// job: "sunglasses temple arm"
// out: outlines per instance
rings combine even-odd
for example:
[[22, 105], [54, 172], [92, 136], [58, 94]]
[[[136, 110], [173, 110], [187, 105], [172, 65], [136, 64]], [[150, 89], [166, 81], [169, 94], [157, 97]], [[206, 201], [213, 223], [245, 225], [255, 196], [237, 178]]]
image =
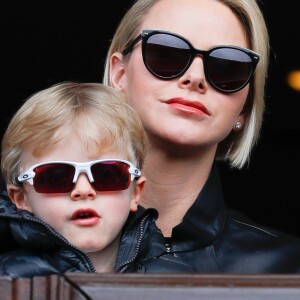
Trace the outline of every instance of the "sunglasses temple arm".
[[17, 181], [20, 183], [22, 183], [26, 181], [28, 181], [32, 186], [33, 184], [33, 179], [35, 175], [35, 173], [33, 172], [27, 172], [23, 173], [17, 177]]
[[140, 35], [134, 39], [125, 49], [122, 53], [124, 55], [126, 55], [131, 51], [135, 44], [139, 43], [137, 42], [143, 37]]
[[131, 167], [129, 170], [129, 172], [131, 176], [131, 181], [136, 180], [139, 178], [140, 178], [141, 174], [141, 172], [138, 168], [134, 167]]

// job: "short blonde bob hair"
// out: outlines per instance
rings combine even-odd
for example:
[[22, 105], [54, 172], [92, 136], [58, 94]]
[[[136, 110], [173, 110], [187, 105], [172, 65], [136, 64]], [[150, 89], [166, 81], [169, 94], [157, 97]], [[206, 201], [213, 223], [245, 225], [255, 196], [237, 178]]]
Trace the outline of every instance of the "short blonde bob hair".
[[[245, 29], [250, 47], [249, 48], [260, 54], [260, 59], [250, 86], [249, 92], [244, 109], [246, 118], [243, 130], [238, 132], [232, 131], [223, 141], [219, 143], [216, 159], [223, 160], [228, 160], [232, 167], [241, 168], [249, 162], [251, 150], [258, 140], [262, 124], [265, 107], [264, 97], [265, 91], [265, 82], [267, 75], [269, 56], [269, 38], [264, 18], [256, 0], [217, 0], [229, 7], [240, 20]], [[139, 35], [142, 29], [141, 26], [144, 18], [152, 7], [158, 2], [164, 0], [137, 0], [124, 16], [119, 25], [112, 40], [106, 59], [104, 72], [103, 83], [110, 86], [110, 58], [112, 54], [117, 52], [121, 53], [125, 50], [131, 41]], [[189, 0], [186, 0], [187, 5]]]

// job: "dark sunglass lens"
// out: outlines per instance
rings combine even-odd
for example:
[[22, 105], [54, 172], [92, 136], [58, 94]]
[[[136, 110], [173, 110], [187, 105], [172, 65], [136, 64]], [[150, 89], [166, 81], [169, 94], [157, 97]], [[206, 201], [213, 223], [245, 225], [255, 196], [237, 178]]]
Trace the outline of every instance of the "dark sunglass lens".
[[126, 189], [129, 187], [130, 181], [129, 167], [126, 163], [114, 161], [106, 161], [108, 162], [97, 163], [91, 166], [91, 170], [94, 180], [95, 181], [91, 183], [97, 191], [117, 191]]
[[237, 49], [227, 48], [220, 48], [212, 51], [207, 58], [206, 65], [206, 74], [213, 85], [219, 89], [223, 91], [234, 91], [239, 89], [245, 85], [248, 81], [253, 69], [253, 64], [250, 56], [246, 53], [242, 51]]
[[71, 191], [74, 186], [73, 179], [75, 172], [75, 168], [70, 165], [57, 163], [48, 164], [42, 165], [34, 169], [35, 175], [33, 181], [34, 188], [36, 192], [43, 193], [66, 193]]
[[190, 48], [188, 44], [183, 40], [177, 37], [168, 34], [158, 33], [160, 34], [155, 34], [149, 37], [146, 44], [143, 46], [144, 56], [145, 65], [151, 73], [159, 77], [164, 78], [172, 78], [178, 76], [185, 68], [188, 64], [191, 58]]

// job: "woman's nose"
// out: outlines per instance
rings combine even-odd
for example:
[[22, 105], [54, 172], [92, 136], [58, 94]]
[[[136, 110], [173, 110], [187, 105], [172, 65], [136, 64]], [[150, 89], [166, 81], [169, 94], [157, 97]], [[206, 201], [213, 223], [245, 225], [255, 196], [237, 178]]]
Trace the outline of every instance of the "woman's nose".
[[195, 90], [202, 93], [206, 91], [208, 86], [208, 84], [205, 77], [204, 69], [203, 60], [201, 56], [196, 56], [189, 67], [183, 75], [179, 77], [178, 84], [179, 84], [181, 88], [187, 88]]

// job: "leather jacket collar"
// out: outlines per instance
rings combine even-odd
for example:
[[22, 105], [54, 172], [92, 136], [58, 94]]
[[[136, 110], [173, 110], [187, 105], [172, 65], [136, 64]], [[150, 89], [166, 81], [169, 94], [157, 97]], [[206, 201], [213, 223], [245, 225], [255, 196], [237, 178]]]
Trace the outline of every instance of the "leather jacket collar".
[[214, 165], [211, 173], [205, 185], [194, 203], [189, 209], [184, 217], [182, 222], [173, 228], [171, 240], [173, 251], [182, 251], [203, 248], [213, 243], [221, 229], [225, 221], [225, 208], [221, 184], [216, 165]]

